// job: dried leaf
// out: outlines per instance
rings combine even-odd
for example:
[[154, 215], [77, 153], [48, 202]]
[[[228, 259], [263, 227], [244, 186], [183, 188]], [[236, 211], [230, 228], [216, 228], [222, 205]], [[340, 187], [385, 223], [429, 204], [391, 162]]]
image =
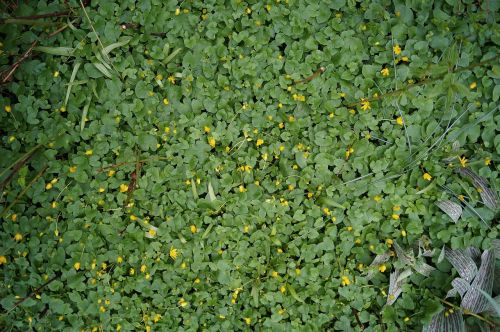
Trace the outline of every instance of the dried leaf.
[[419, 261], [414, 265], [415, 270], [419, 273], [425, 276], [429, 276], [431, 272], [435, 270], [435, 268], [423, 262]]
[[394, 248], [399, 260], [405, 264], [408, 265], [412, 265], [414, 262], [414, 258], [410, 248], [410, 251], [405, 252], [399, 245], [395, 240], [394, 244]]
[[413, 274], [412, 270], [411, 269], [407, 269], [403, 271], [398, 277], [397, 281], [399, 282], [405, 279]]
[[429, 325], [425, 326], [422, 331], [425, 332], [465, 332], [465, 326], [463, 318], [461, 311], [456, 311], [452, 313], [447, 312], [446, 316], [444, 310], [434, 316], [431, 321]]
[[398, 281], [400, 274], [399, 270], [396, 269], [395, 271], [390, 274], [390, 282], [386, 305], [392, 305], [397, 299], [402, 292], [402, 286], [403, 282], [402, 281]]
[[470, 288], [470, 285], [465, 279], [461, 278], [455, 278], [452, 282], [453, 289], [449, 291], [446, 297], [452, 297], [456, 295], [458, 293], [462, 299], [464, 295]]
[[460, 205], [449, 200], [442, 200], [444, 201], [439, 201], [435, 204], [444, 212], [456, 223], [460, 217], [463, 211], [461, 206]]
[[500, 259], [500, 239], [493, 239], [492, 241], [492, 245], [495, 252], [495, 257], [496, 259]]
[[445, 257], [445, 245], [443, 245], [441, 252], [438, 258], [437, 263], [441, 263]]
[[377, 255], [376, 256], [373, 261], [370, 265], [371, 269], [368, 270], [366, 278], [369, 280], [374, 276], [377, 269], [372, 268], [375, 267], [379, 267], [377, 266], [385, 262], [389, 259], [390, 256], [388, 252], [385, 252], [385, 253]]
[[483, 201], [486, 206], [493, 210], [497, 209], [499, 204], [497, 195], [495, 191], [489, 188], [487, 180], [479, 176], [472, 171], [468, 168], [458, 168], [457, 171], [461, 176], [467, 177], [471, 179], [474, 185], [479, 191], [481, 197]]
[[469, 310], [474, 313], [479, 313], [489, 309], [488, 301], [479, 290], [482, 290], [488, 294], [491, 294], [493, 286], [494, 274], [494, 267], [495, 263], [494, 252], [487, 250], [483, 252], [481, 259], [481, 265], [477, 274], [471, 284], [471, 287], [462, 300], [461, 306], [464, 308]]
[[478, 270], [476, 265], [472, 258], [467, 255], [461, 250], [453, 250], [445, 247], [445, 256], [447, 259], [453, 266], [456, 269], [460, 276], [470, 283], [475, 276]]

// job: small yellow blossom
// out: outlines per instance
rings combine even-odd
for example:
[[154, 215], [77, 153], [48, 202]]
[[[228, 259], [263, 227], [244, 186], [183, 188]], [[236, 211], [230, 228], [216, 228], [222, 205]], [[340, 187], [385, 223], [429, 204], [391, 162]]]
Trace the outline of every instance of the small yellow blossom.
[[113, 176], [115, 174], [115, 170], [109, 170], [107, 174], [108, 176], [109, 177]]
[[181, 298], [178, 302], [179, 306], [181, 307], [185, 307], [189, 304], [188, 303], [184, 298]]
[[141, 264], [140, 270], [143, 274], [146, 270], [147, 268], [147, 266], [143, 264], [142, 266]]
[[394, 54], [399, 55], [401, 53], [401, 49], [399, 45], [397, 43], [393, 48], [393, 50]]
[[286, 291], [286, 286], [284, 285], [283, 284], [280, 288], [280, 292], [284, 294]]
[[56, 207], [57, 209], [58, 203], [55, 201], [54, 201], [51, 203], [51, 207], [55, 209]]
[[284, 105], [280, 102], [279, 104], [278, 102], [278, 108], [280, 108], [280, 110], [283, 106]]
[[119, 188], [119, 191], [122, 193], [127, 192], [129, 188], [128, 184], [121, 184]]
[[285, 146], [281, 145], [280, 144], [279, 149], [281, 152], [285, 150]]
[[284, 123], [282, 122], [281, 121], [278, 125], [279, 128], [282, 129], [284, 128]]
[[398, 117], [396, 120], [396, 123], [401, 126], [403, 125], [403, 119], [402, 117]]
[[477, 87], [477, 83], [475, 82], [473, 82], [469, 85], [470, 89], [475, 89]]
[[382, 75], [383, 76], [385, 77], [390, 75], [390, 70], [387, 68], [383, 68], [380, 72]]
[[350, 285], [351, 282], [349, 278], [347, 277], [349, 276], [342, 276], [341, 278], [341, 282], [342, 286], [345, 286]]
[[348, 226], [346, 229], [348, 230], [346, 231], [350, 231], [348, 232], [352, 231], [353, 227], [352, 226]]
[[211, 128], [208, 126], [204, 126], [204, 132], [208, 134], [209, 133], [211, 132]]
[[120, 264], [123, 262], [123, 257], [122, 256], [118, 256], [117, 259], [117, 263]]
[[77, 166], [72, 166], [69, 168], [69, 172], [71, 173], [75, 173], [77, 170]]
[[169, 101], [168, 98], [164, 98], [163, 101], [163, 103], [165, 106], [169, 105]]
[[169, 255], [173, 260], [177, 260], [176, 259], [178, 255], [178, 250], [172, 246], [171, 247], [169, 251]]
[[371, 105], [369, 101], [366, 99], [362, 99], [361, 102], [361, 109], [366, 111], [367, 110], [371, 109]]
[[75, 262], [73, 266], [74, 268], [74, 269], [78, 271], [81, 267], [81, 263], [80, 262], [76, 262], [76, 264]]
[[175, 13], [176, 16], [180, 15], [180, 12], [181, 14], [180, 8], [176, 8]]
[[331, 213], [328, 207], [327, 207], [323, 208], [324, 215], [325, 214], [329, 216]]
[[460, 157], [458, 158], [460, 163], [461, 167], [465, 167], [467, 166], [468, 158], [467, 160], [465, 156], [462, 157]]
[[289, 122], [294, 122], [295, 121], [295, 117], [291, 115], [288, 117]]
[[292, 97], [295, 101], [299, 101], [304, 102], [305, 100], [305, 96], [298, 94], [293, 94]]
[[373, 198], [377, 203], [381, 201], [382, 199], [382, 197], [378, 195], [374, 196]]
[[98, 187], [98, 192], [101, 193], [103, 193], [105, 190], [105, 188], [101, 187], [99, 189]]
[[262, 139], [258, 139], [256, 142], [256, 146], [258, 147], [262, 145], [264, 142], [264, 140]]
[[401, 233], [402, 236], [405, 237], [407, 236], [407, 232], [404, 230], [402, 230]]
[[197, 232], [197, 229], [196, 224], [195, 226], [194, 224], [190, 226], [190, 230], [193, 234]]
[[156, 236], [157, 233], [155, 229], [151, 228], [148, 232], [149, 236], [153, 237]]
[[427, 172], [423, 174], [423, 179], [427, 181], [431, 181], [432, 177], [429, 173], [428, 174]]
[[251, 318], [247, 317], [245, 317], [244, 320], [247, 325], [250, 325], [251, 323]]
[[487, 167], [488, 166], [491, 164], [491, 159], [489, 158], [485, 158], [484, 163]]
[[134, 268], [130, 268], [129, 271], [129, 275], [132, 276], [135, 274], [135, 269]]
[[386, 243], [388, 247], [391, 247], [393, 244], [393, 240], [391, 239], [386, 239]]
[[399, 218], [401, 217], [397, 214], [392, 214], [392, 219], [397, 220], [401, 219]]
[[93, 150], [92, 149], [88, 149], [87, 151], [86, 149], [85, 155], [89, 156], [93, 155]]
[[5, 112], [10, 113], [12, 111], [12, 107], [10, 105], [6, 105], [4, 108]]
[[208, 139], [208, 144], [213, 148], [215, 148], [216, 144], [216, 141], [214, 137], [210, 136]]
[[7, 258], [3, 255], [1, 255], [0, 258], [0, 266], [6, 264], [7, 264]]
[[411, 321], [410, 320], [410, 318], [408, 317], [406, 317], [402, 320], [405, 322]]
[[174, 76], [172, 75], [171, 74], [168, 78], [168, 80], [171, 84], [175, 84], [176, 82], [176, 80]]
[[380, 265], [378, 269], [379, 269], [379, 271], [383, 273], [384, 272], [385, 272], [387, 268], [385, 264], [381, 264], [383, 265]]
[[239, 188], [239, 192], [243, 193], [244, 192], [248, 191], [247, 190], [244, 185], [240, 185]]
[[245, 233], [249, 233], [250, 227], [249, 225], [245, 225], [243, 229], [244, 234]]
[[275, 278], [277, 278], [279, 275], [277, 271], [272, 271], [271, 276]]

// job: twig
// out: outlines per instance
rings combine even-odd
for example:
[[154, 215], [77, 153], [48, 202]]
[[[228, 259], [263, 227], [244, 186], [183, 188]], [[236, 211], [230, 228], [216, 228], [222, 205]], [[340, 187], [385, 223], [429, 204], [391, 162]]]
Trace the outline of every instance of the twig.
[[32, 20], [40, 19], [44, 18], [55, 17], [62, 17], [69, 16], [69, 12], [68, 11], [65, 11], [61, 12], [56, 12], [44, 14], [35, 15], [27, 16], [22, 16], [14, 17], [15, 19]]
[[313, 73], [313, 74], [306, 78], [302, 80], [296, 81], [293, 83], [296, 84], [305, 83], [310, 81], [316, 77], [318, 76], [325, 71], [325, 67], [320, 67], [320, 68]]
[[364, 330], [364, 325], [361, 323], [357, 310], [356, 311], [353, 307], [352, 311], [355, 317], [357, 323], [360, 327], [361, 330]]
[[10, 80], [14, 73], [23, 61], [27, 59], [31, 54], [33, 50], [39, 42], [36, 39], [31, 45], [29, 49], [10, 67], [10, 69], [3, 73], [2, 74], [2, 84], [6, 83]]
[[35, 177], [23, 190], [8, 206], [4, 209], [0, 215], [0, 217], [3, 217], [7, 211], [11, 209], [17, 202], [38, 179], [43, 175], [45, 171], [48, 167], [48, 165], [45, 165], [42, 169]]
[[21, 304], [28, 299], [31, 298], [37, 294], [41, 290], [52, 282], [58, 278], [58, 276], [56, 275], [50, 279], [46, 282], [31, 293], [31, 294], [15, 303], [15, 304], [12, 308], [8, 310], [10, 312]]

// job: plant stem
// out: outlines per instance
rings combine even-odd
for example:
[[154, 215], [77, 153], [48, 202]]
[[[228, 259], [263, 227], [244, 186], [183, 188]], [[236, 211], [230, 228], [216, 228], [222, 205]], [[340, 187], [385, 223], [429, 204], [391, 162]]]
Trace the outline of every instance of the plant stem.
[[461, 311], [466, 315], [468, 315], [476, 318], [484, 322], [493, 327], [497, 326], [496, 325], [494, 322], [486, 318], [474, 313], [469, 311], [469, 310], [463, 308], [452, 303], [442, 299], [438, 297], [436, 297], [437, 299], [443, 303], [444, 303], [453, 308]]

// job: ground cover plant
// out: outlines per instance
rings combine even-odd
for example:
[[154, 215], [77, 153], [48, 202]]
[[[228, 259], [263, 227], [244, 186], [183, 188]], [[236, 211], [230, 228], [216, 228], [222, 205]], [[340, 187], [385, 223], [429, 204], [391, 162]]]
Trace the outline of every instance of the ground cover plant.
[[86, 1], [0, 1], [0, 206], [0, 326], [7, 331], [168, 331], [270, 330], [275, 331], [494, 331], [499, 323], [498, 171], [500, 142], [498, 101], [500, 94], [498, 2], [463, 0], [423, 1], [288, 0], [258, 1], [227, 0], [189, 1], [160, 0]]

